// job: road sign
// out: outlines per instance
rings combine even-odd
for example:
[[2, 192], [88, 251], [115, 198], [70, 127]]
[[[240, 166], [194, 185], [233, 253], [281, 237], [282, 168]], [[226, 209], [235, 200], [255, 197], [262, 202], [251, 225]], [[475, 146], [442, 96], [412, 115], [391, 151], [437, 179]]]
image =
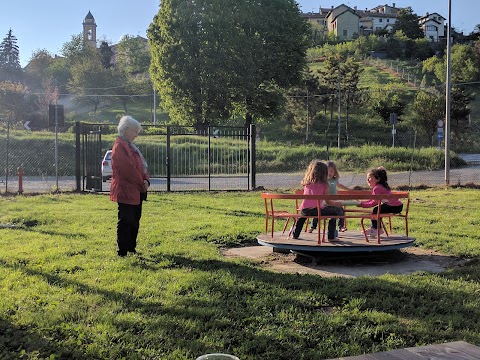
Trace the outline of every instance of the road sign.
[[443, 139], [444, 135], [444, 133], [442, 132], [437, 132], [437, 139], [439, 140]]
[[396, 125], [398, 122], [398, 117], [397, 113], [390, 113], [390, 125]]
[[49, 105], [49, 127], [52, 127], [56, 125], [62, 127], [64, 126], [64, 106], [62, 105]]

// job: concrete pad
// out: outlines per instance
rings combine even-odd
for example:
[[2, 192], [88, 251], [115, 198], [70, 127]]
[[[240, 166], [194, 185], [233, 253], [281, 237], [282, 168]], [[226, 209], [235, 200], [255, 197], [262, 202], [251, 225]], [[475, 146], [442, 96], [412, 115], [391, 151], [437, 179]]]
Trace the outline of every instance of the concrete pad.
[[252, 246], [248, 247], [222, 249], [222, 254], [228, 258], [243, 258], [250, 259], [258, 263], [260, 267], [278, 272], [287, 273], [313, 274], [325, 277], [345, 277], [352, 278], [362, 276], [378, 276], [386, 274], [408, 274], [420, 271], [439, 273], [449, 268], [465, 264], [466, 260], [447, 255], [431, 250], [427, 250], [417, 247], [412, 247], [390, 252], [370, 254], [346, 254], [342, 255], [334, 254], [302, 254], [294, 253], [284, 254], [273, 252], [272, 248], [267, 246]]

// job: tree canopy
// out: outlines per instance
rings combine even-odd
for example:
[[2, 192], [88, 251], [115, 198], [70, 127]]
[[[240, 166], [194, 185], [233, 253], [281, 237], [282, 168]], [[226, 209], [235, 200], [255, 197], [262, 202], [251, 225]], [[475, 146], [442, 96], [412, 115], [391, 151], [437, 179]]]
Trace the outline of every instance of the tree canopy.
[[425, 37], [422, 29], [418, 21], [418, 15], [414, 13], [411, 7], [408, 7], [399, 9], [397, 16], [396, 22], [393, 26], [393, 33], [400, 30], [410, 39], [419, 39]]
[[164, 0], [148, 31], [148, 35], [152, 58], [150, 74], [163, 102], [163, 106], [174, 120], [181, 123], [202, 124], [217, 122], [227, 119], [235, 113], [245, 116], [246, 123], [251, 123], [253, 115], [259, 118], [274, 115], [284, 102], [278, 90], [299, 83], [305, 63], [308, 28], [306, 22], [301, 18], [298, 6], [294, 0], [261, 0], [257, 1], [215, 0], [201, 0], [193, 2], [186, 0]]

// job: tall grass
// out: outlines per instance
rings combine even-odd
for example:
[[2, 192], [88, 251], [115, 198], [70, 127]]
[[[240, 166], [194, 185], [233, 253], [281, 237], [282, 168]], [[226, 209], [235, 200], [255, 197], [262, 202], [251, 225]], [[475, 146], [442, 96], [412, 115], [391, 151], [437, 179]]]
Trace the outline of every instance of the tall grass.
[[416, 245], [474, 259], [467, 265], [437, 273], [419, 272], [406, 275], [365, 276], [360, 278], [323, 278], [312, 275], [272, 273], [258, 261], [243, 259], [225, 259], [220, 254], [221, 247], [254, 245], [256, 235], [264, 231], [263, 204], [258, 193], [174, 194], [153, 194], [144, 205], [138, 248], [140, 255], [118, 258], [115, 251], [116, 205], [101, 195], [49, 195], [33, 197], [0, 197], [0, 222], [17, 224], [17, 228], [0, 228], [0, 359], [194, 359], [201, 354], [215, 352], [233, 353], [241, 359], [324, 359], [457, 340], [480, 344], [480, 326], [478, 320], [480, 304], [480, 232], [477, 225], [480, 212], [473, 204], [480, 202], [479, 190], [458, 189], [413, 191], [409, 235], [416, 237]]
[[[335, 148], [328, 148], [312, 145], [286, 147], [280, 144], [261, 142], [257, 146], [257, 168], [259, 172], [303, 171], [312, 159], [332, 159], [344, 171], [363, 171], [373, 167], [383, 165], [392, 171], [423, 170], [437, 170], [443, 168], [444, 160], [444, 154], [441, 150], [434, 148], [427, 148], [413, 149], [402, 147], [390, 147], [374, 145], [365, 145], [357, 147]], [[464, 161], [459, 158], [452, 153], [452, 166], [458, 166], [465, 165]]]
[[[384, 165], [392, 171], [423, 170], [435, 170], [442, 169], [444, 165], [443, 151], [432, 147], [415, 149], [408, 147], [396, 147], [376, 145], [363, 145], [340, 148], [315, 145], [286, 145], [277, 142], [259, 141], [256, 147], [256, 169], [257, 173], [274, 172], [292, 172], [303, 171], [312, 159], [330, 159], [336, 162], [343, 171], [364, 171], [373, 166]], [[75, 172], [75, 135], [71, 133], [58, 133], [58, 169], [55, 168], [55, 134], [44, 132], [29, 133], [19, 130], [10, 132], [8, 142], [6, 133], [0, 133], [0, 168], [6, 169], [8, 160], [9, 175], [15, 175], [17, 167], [23, 167], [26, 176], [54, 176], [58, 170], [58, 176], [73, 176]], [[206, 174], [208, 169], [207, 151], [210, 146], [214, 174], [246, 173], [247, 144], [244, 139], [223, 137], [209, 139], [205, 136], [177, 135], [172, 137], [170, 143], [175, 164], [171, 168], [172, 175]], [[166, 136], [162, 133], [153, 135], [148, 132], [136, 139], [136, 144], [140, 147], [150, 165], [150, 174], [158, 176], [166, 176]], [[102, 153], [98, 155], [99, 170], [104, 151], [112, 148], [116, 135], [112, 127], [104, 125], [102, 129]], [[462, 166], [466, 163], [452, 152], [451, 157], [451, 167]]]

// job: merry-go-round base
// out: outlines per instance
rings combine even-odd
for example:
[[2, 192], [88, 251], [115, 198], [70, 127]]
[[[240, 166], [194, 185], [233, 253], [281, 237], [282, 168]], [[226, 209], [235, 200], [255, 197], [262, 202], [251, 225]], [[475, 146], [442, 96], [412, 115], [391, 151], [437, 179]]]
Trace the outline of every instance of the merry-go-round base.
[[283, 251], [310, 252], [340, 253], [353, 252], [357, 253], [362, 252], [373, 252], [397, 250], [407, 247], [414, 246], [415, 238], [409, 237], [405, 235], [391, 234], [387, 237], [385, 233], [380, 236], [380, 245], [375, 237], [368, 237], [369, 242], [366, 241], [363, 232], [358, 230], [349, 230], [344, 232], [340, 232], [338, 237], [334, 240], [327, 240], [319, 245], [317, 231], [310, 233], [302, 231], [298, 240], [288, 236], [288, 231], [285, 232], [279, 231], [274, 232], [272, 237], [270, 232], [258, 235], [256, 240], [260, 245], [269, 246], [276, 250]]

